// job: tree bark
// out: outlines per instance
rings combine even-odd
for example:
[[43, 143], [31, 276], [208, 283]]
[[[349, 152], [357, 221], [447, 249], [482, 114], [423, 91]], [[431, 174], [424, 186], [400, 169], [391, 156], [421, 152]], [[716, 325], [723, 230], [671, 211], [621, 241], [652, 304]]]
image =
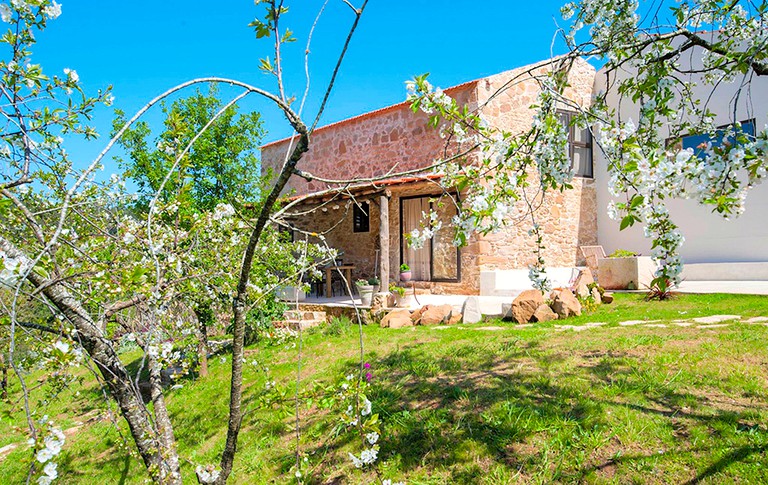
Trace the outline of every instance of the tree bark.
[[207, 335], [207, 324], [206, 324], [209, 312], [205, 310], [201, 311], [197, 306], [194, 309], [194, 313], [198, 323], [195, 326], [198, 340], [197, 347], [199, 370], [199, 377], [208, 377], [208, 362], [207, 355], [209, 351], [209, 345]]
[[180, 472], [179, 461], [173, 429], [162, 392], [162, 385], [161, 368], [155, 357], [149, 356], [148, 361], [148, 367], [150, 375], [150, 383], [151, 397], [154, 407], [155, 424], [157, 428], [160, 453], [164, 460], [168, 468], [164, 483], [182, 485], [181, 476]]
[[4, 354], [0, 354], [0, 369], [2, 372], [2, 381], [0, 384], [1, 391], [0, 398], [5, 401], [8, 397], [7, 389], [8, 375], [8, 371], [7, 366], [5, 362], [5, 358]]
[[[127, 370], [120, 360], [111, 341], [107, 338], [78, 300], [68, 290], [58, 283], [48, 285], [48, 281], [33, 271], [26, 278], [36, 288], [43, 288], [42, 292], [75, 328], [76, 332], [73, 338], [77, 340], [95, 363], [105, 382], [110, 393], [117, 401], [121, 414], [128, 423], [130, 431], [138, 450], [151, 477], [156, 483], [178, 483], [171, 481], [171, 469], [161, 453], [161, 445], [152, 423], [151, 416], [131, 378]], [[8, 258], [18, 261], [24, 269], [32, 264], [29, 257], [20, 251], [4, 237], [0, 236], [0, 251], [6, 254]]]
[[243, 417], [241, 405], [242, 397], [242, 375], [244, 356], [244, 342], [247, 287], [256, 247], [267, 224], [276, 202], [303, 154], [309, 149], [309, 137], [306, 127], [299, 122], [294, 126], [300, 134], [299, 139], [290, 156], [284, 165], [275, 184], [266, 198], [253, 229], [246, 248], [237, 287], [237, 292], [233, 302], [234, 321], [233, 326], [232, 369], [230, 397], [230, 411], [226, 443], [220, 464], [221, 472], [216, 482], [220, 485], [225, 484], [231, 472], [235, 454], [237, 450], [237, 440]]

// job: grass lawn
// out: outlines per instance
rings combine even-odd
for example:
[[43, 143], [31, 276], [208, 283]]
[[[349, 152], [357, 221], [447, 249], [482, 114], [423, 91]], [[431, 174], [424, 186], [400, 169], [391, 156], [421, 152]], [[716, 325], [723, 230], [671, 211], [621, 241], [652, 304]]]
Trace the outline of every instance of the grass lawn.
[[[378, 472], [354, 469], [346, 452], [360, 453], [359, 443], [336, 433], [340, 412], [317, 409], [316, 400], [301, 406], [301, 448], [305, 483], [376, 483], [385, 477], [411, 484], [484, 483], [767, 483], [768, 475], [768, 325], [744, 322], [749, 317], [768, 316], [768, 297], [733, 295], [683, 295], [671, 302], [644, 303], [640, 295], [619, 294], [614, 302], [579, 318], [522, 328], [506, 322], [399, 329], [364, 328], [365, 360], [371, 364], [373, 411], [382, 418]], [[142, 483], [148, 478], [139, 460], [130, 453], [132, 445], [124, 423], [100, 419], [107, 407], [92, 376], [62, 395], [61, 400], [47, 405], [47, 413], [70, 431], [60, 461], [61, 483]], [[230, 357], [214, 357], [210, 376], [167, 392], [187, 483], [194, 483], [194, 465], [214, 462], [223, 446], [226, 425]], [[295, 442], [292, 400], [281, 411], [259, 408], [254, 399], [246, 415], [231, 483], [294, 483]], [[358, 330], [354, 327], [333, 332], [317, 330], [303, 334], [303, 389], [309, 389], [314, 380], [329, 385], [355, 369], [359, 361]], [[268, 379], [277, 381], [293, 397], [298, 349], [290, 345], [261, 345], [248, 349], [245, 379], [250, 397], [262, 393]], [[0, 446], [16, 442], [20, 446], [0, 456], [0, 483], [23, 483], [30, 458], [25, 436], [13, 430], [25, 424], [18, 406], [1, 405]], [[678, 326], [671, 322], [718, 314], [740, 315], [743, 320], [724, 322], [718, 326]], [[556, 324], [583, 325], [596, 322], [606, 323], [580, 331], [557, 329]], [[630, 320], [659, 320], [651, 325], [619, 325]]]

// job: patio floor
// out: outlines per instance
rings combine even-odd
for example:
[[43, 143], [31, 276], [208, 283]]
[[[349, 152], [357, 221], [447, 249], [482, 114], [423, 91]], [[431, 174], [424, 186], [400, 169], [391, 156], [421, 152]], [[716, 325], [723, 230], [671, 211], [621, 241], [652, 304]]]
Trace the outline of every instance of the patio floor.
[[[425, 305], [438, 305], [449, 304], [460, 310], [469, 295], [436, 295], [423, 294], [413, 297], [412, 302], [408, 309], [416, 309]], [[362, 306], [360, 298], [352, 298], [348, 296], [337, 296], [329, 298], [312, 296], [308, 296], [305, 300], [299, 302], [302, 304], [313, 305], [319, 305], [333, 307], [345, 307]]]

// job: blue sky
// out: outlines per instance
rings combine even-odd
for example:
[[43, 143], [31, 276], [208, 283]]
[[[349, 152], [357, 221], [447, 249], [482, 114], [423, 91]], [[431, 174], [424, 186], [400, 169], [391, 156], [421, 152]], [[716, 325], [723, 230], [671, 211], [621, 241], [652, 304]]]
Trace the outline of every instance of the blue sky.
[[[258, 70], [258, 58], [273, 54], [271, 42], [257, 39], [247, 24], [263, 10], [251, 1], [223, 0], [217, 3], [188, 0], [113, 2], [62, 0], [63, 14], [39, 35], [33, 56], [50, 74], [68, 67], [77, 70], [87, 93], [113, 84], [116, 105], [130, 115], [151, 98], [174, 85], [195, 77], [214, 75], [234, 78], [268, 89], [274, 89], [274, 79]], [[534, 3], [503, 0], [486, 0], [482, 2], [371, 0], [354, 38], [321, 125], [404, 100], [404, 82], [415, 75], [430, 71], [433, 84], [446, 87], [549, 57], [559, 15], [561, 1], [543, 0]], [[310, 63], [313, 87], [306, 114], [314, 112], [353, 15], [341, 0], [331, 0], [315, 32]], [[283, 20], [296, 34], [298, 42], [287, 46], [284, 52], [288, 93], [300, 95], [304, 90], [303, 55], [308, 30], [322, 2], [309, 0], [295, 3]], [[95, 113], [95, 124], [103, 136], [98, 142], [81, 143], [68, 139], [69, 152], [86, 163], [104, 146], [111, 123], [112, 109], [102, 108]], [[291, 131], [279, 112], [255, 99], [242, 107], [262, 111], [268, 133], [265, 142], [288, 136]], [[147, 120], [159, 124], [158, 108]], [[234, 93], [225, 89], [223, 95]]]

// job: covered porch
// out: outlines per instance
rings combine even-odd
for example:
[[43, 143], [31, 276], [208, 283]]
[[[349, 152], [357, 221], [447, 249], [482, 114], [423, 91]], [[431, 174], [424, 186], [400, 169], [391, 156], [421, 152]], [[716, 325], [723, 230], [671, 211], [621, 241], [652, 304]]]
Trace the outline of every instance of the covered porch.
[[[354, 283], [359, 280], [373, 280], [381, 292], [387, 292], [391, 284], [418, 290], [419, 294], [452, 295], [475, 295], [479, 280], [463, 271], [462, 259], [469, 251], [453, 246], [452, 218], [456, 213], [456, 195], [443, 193], [438, 183], [439, 175], [392, 179], [333, 191], [329, 190], [292, 199], [294, 206], [284, 219], [296, 238], [310, 234], [310, 241], [335, 249], [339, 254], [334, 262], [319, 269], [323, 279], [311, 282], [308, 298], [334, 303], [345, 300], [350, 304], [353, 296], [360, 300]], [[407, 233], [424, 228], [423, 217], [431, 211], [437, 213], [442, 228], [420, 248], [413, 248], [408, 243]], [[411, 268], [412, 280], [407, 283], [400, 279], [400, 267], [404, 262]]]

